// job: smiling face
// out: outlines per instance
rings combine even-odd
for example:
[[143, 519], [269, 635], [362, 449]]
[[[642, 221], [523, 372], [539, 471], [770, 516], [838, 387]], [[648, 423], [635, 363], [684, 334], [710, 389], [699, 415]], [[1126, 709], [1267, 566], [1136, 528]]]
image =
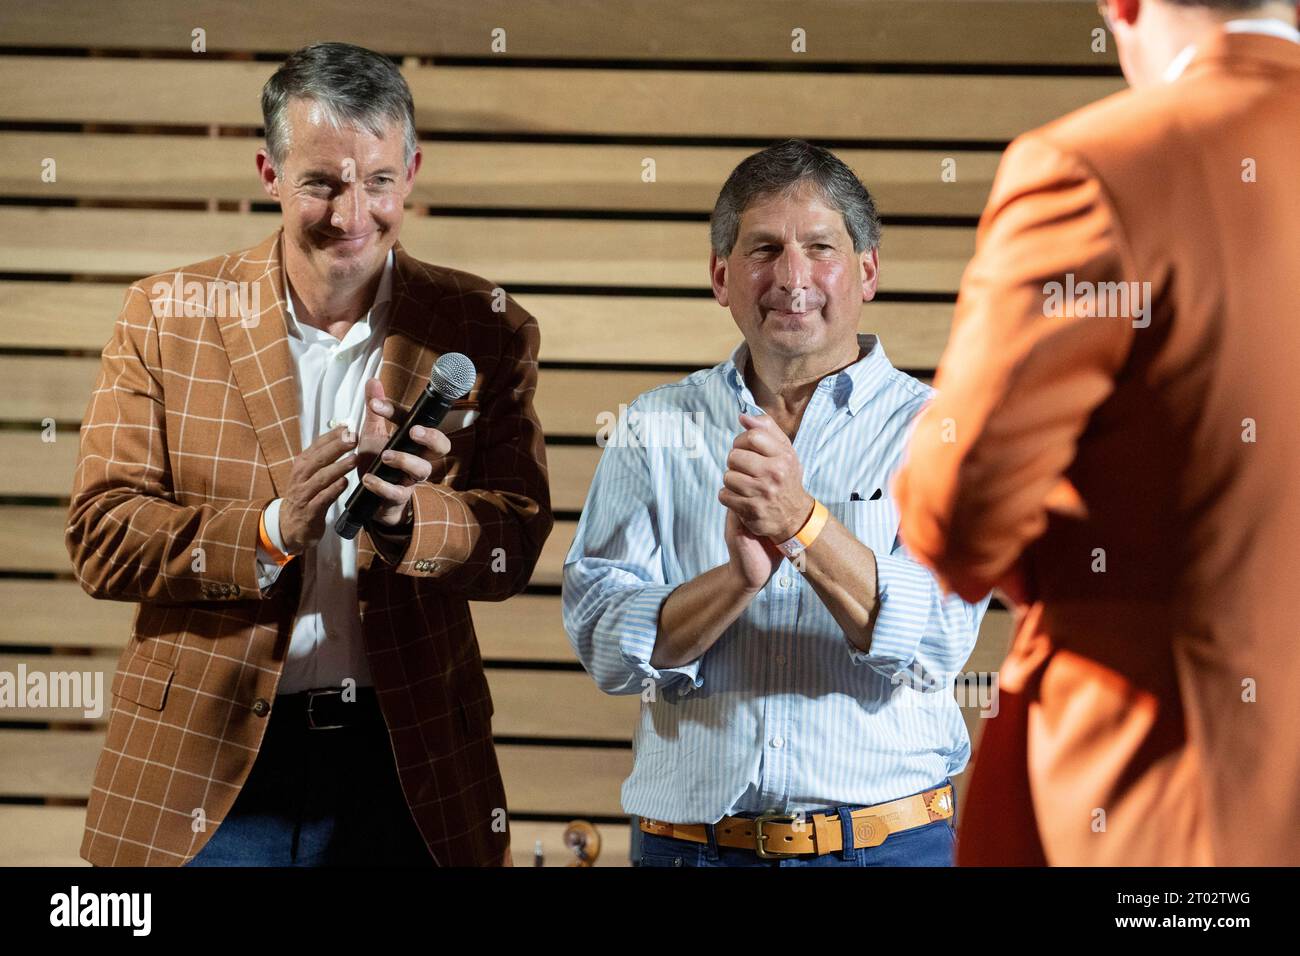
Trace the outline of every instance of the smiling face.
[[856, 355], [856, 336], [862, 304], [875, 296], [877, 272], [876, 250], [855, 252], [842, 213], [826, 204], [819, 190], [809, 184], [792, 193], [762, 197], [743, 210], [734, 247], [724, 260], [714, 254], [709, 262], [716, 301], [729, 308], [752, 353], [786, 363], [823, 359], [831, 362], [851, 350]]
[[310, 100], [294, 99], [287, 106], [290, 134], [283, 170], [273, 169], [264, 148], [258, 152], [258, 169], [266, 192], [281, 203], [286, 257], [304, 261], [308, 274], [327, 285], [352, 286], [364, 282], [379, 270], [399, 236], [405, 202], [422, 159], [418, 149], [409, 168], [404, 163], [403, 126], [392, 121], [381, 139], [365, 129], [346, 127], [337, 130], [327, 121], [319, 106]]

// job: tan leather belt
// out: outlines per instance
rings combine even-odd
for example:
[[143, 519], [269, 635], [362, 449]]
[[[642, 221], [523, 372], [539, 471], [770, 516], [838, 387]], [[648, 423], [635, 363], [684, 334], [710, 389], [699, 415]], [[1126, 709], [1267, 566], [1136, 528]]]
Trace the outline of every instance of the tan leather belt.
[[[804, 816], [769, 812], [755, 818], [727, 816], [714, 825], [716, 843], [721, 846], [752, 850], [764, 859], [777, 859], [804, 854], [821, 855], [842, 850], [842, 822], [838, 815], [817, 813]], [[855, 848], [879, 846], [891, 834], [952, 817], [955, 811], [953, 788], [948, 784], [919, 794], [855, 810], [851, 814]], [[641, 817], [640, 828], [647, 833], [700, 843], [708, 843], [707, 825], [662, 822]]]

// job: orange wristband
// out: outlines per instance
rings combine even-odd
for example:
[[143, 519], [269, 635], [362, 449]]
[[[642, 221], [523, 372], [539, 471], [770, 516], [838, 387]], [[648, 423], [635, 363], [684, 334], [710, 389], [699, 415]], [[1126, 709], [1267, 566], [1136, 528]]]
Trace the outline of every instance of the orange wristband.
[[811, 546], [824, 528], [829, 518], [829, 512], [821, 502], [814, 499], [813, 511], [801, 529], [791, 538], [783, 542], [774, 542], [779, 550], [788, 558], [792, 559], [807, 548]]
[[272, 542], [267, 531], [265, 523], [265, 509], [259, 517], [259, 536], [262, 546], [268, 553], [274, 563], [278, 566], [283, 566], [293, 559], [296, 555], [287, 555], [280, 551]]

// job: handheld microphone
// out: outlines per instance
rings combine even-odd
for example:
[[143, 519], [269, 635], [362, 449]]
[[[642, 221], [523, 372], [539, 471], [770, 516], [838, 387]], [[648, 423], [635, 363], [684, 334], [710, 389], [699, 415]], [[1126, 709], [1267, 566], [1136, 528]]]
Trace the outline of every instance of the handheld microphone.
[[[395, 431], [383, 449], [418, 454], [424, 449], [409, 436], [410, 429], [416, 425], [437, 429], [454, 402], [468, 393], [473, 386], [476, 371], [471, 359], [460, 353], [446, 353], [435, 362], [429, 382], [412, 408], [403, 425]], [[351, 540], [384, 502], [381, 498], [362, 484], [358, 484], [335, 524], [335, 530], [343, 538]], [[405, 474], [400, 469], [382, 462], [382, 452], [377, 455], [367, 471], [390, 483], [399, 484]]]

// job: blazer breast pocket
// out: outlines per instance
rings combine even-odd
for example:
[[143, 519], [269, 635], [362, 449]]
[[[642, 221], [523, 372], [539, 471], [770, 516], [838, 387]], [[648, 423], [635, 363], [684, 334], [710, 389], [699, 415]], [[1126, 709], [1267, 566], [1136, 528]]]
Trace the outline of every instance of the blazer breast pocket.
[[828, 510], [839, 521], [860, 541], [877, 554], [888, 555], [892, 553], [897, 538], [900, 521], [900, 511], [891, 497], [879, 499], [825, 503]]
[[111, 694], [149, 709], [159, 711], [163, 710], [166, 698], [175, 673], [175, 666], [152, 659], [135, 653], [116, 671], [110, 690]]

